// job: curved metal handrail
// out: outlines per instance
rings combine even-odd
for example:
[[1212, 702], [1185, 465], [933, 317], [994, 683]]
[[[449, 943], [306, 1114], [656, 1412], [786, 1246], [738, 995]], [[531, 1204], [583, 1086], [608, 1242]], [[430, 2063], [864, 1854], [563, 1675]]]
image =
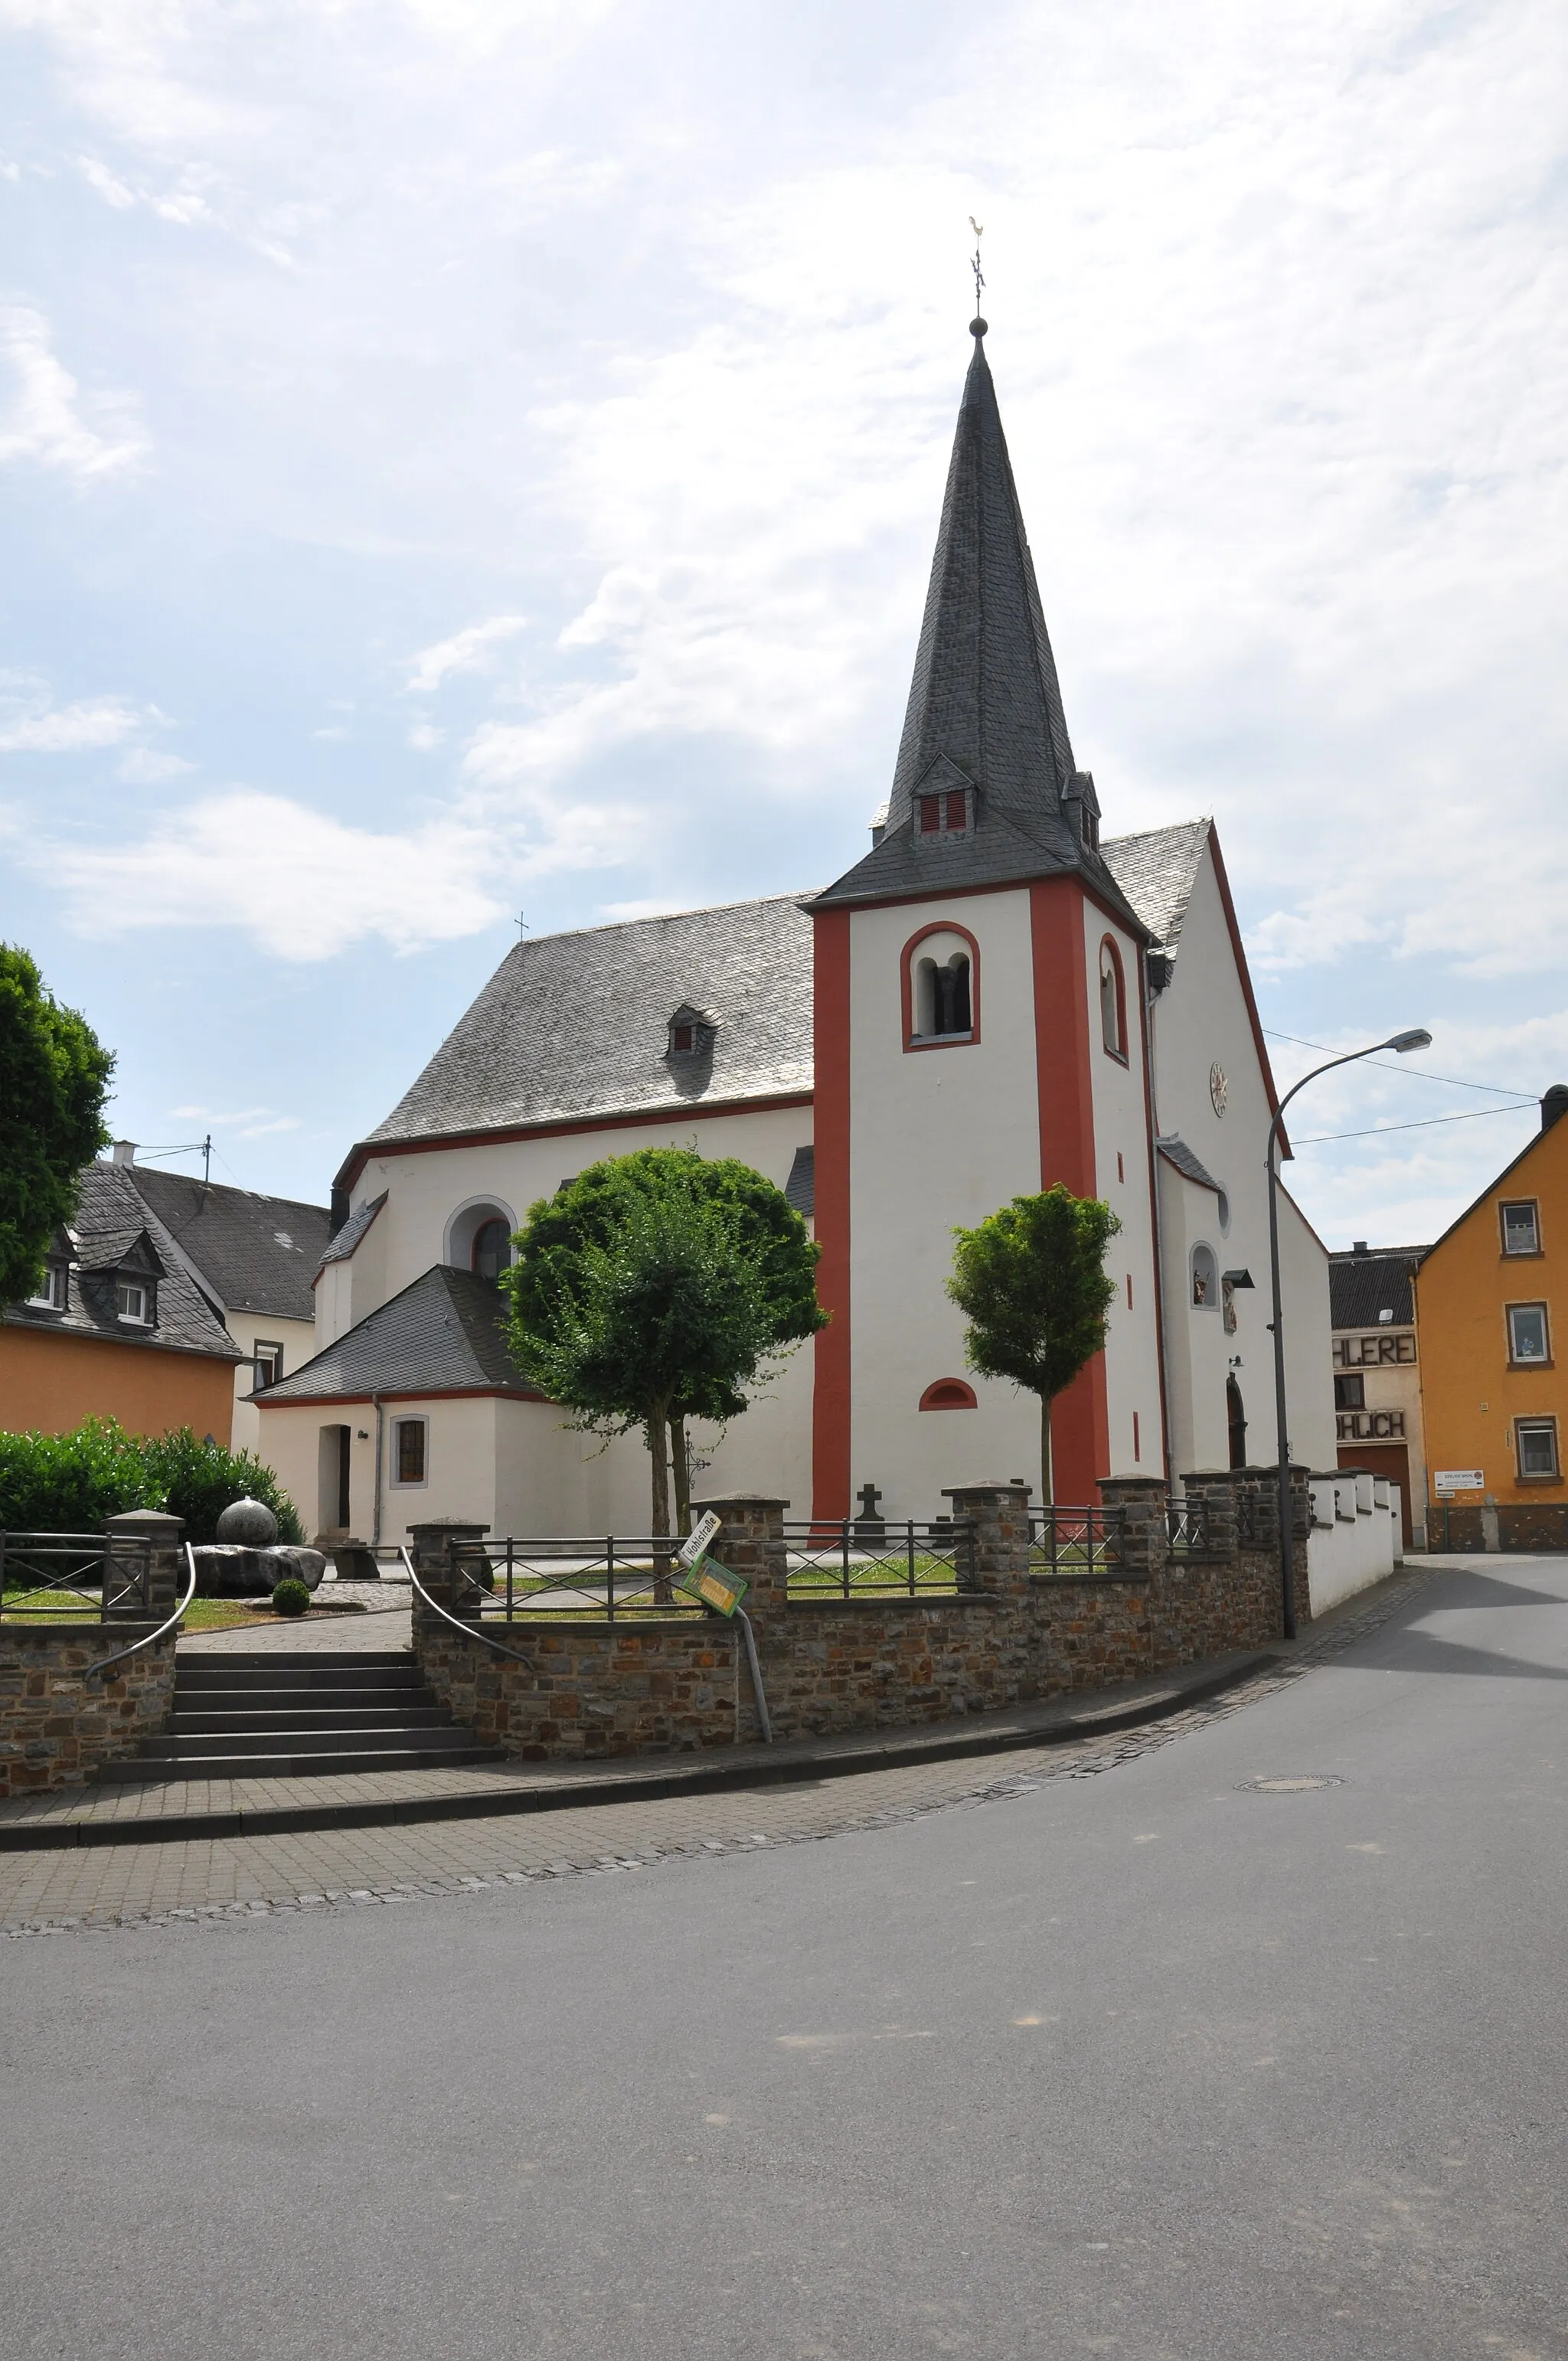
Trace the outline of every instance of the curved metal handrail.
[[401, 1545], [399, 1551], [413, 1587], [429, 1609], [467, 1637], [476, 1638], [494, 1652], [526, 1664], [532, 1660], [521, 1652], [507, 1647], [478, 1628], [478, 1619], [466, 1620], [455, 1617], [430, 1596], [420, 1578], [406, 1545]]
[[172, 1612], [157, 1630], [144, 1636], [110, 1657], [86, 1669], [83, 1678], [96, 1677], [140, 1650], [153, 1644], [177, 1624], [192, 1603], [196, 1589], [197, 1573], [192, 1544], [182, 1544], [189, 1571], [189, 1577], [185, 1592]]

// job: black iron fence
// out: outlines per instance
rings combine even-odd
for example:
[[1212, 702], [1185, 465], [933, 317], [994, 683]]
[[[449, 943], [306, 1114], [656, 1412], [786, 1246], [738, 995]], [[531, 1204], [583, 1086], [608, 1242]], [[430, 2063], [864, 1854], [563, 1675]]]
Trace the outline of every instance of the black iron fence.
[[912, 1598], [960, 1591], [974, 1587], [974, 1530], [970, 1520], [945, 1518], [926, 1521], [863, 1519], [837, 1521], [785, 1522], [783, 1528], [788, 1572], [788, 1592], [792, 1599], [883, 1593], [901, 1594]]
[[1209, 1548], [1209, 1529], [1206, 1504], [1200, 1500], [1172, 1499], [1167, 1506], [1167, 1524], [1168, 1549], [1173, 1555], [1203, 1552]]
[[554, 1616], [614, 1622], [627, 1617], [701, 1615], [701, 1603], [676, 1587], [683, 1569], [678, 1559], [679, 1537], [562, 1536], [558, 1537], [450, 1542], [446, 1560], [450, 1611], [462, 1620], [512, 1621]]
[[150, 1614], [153, 1603], [151, 1544], [146, 1541], [103, 1534], [0, 1532], [0, 1616], [14, 1621], [53, 1622], [80, 1619], [98, 1622]]
[[1120, 1510], [1086, 1507], [1052, 1507], [1031, 1511], [1031, 1571], [1062, 1576], [1089, 1576], [1119, 1571], [1122, 1562], [1122, 1518]]

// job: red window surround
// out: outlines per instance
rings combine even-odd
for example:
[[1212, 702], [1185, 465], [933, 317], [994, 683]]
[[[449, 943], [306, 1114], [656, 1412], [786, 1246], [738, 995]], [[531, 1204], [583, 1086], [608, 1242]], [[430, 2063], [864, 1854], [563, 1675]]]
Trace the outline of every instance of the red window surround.
[[[978, 943], [969, 929], [948, 918], [920, 928], [905, 943], [900, 956], [903, 1035], [905, 1051], [970, 1047], [981, 1041], [981, 979]], [[914, 971], [916, 949], [927, 937], [947, 933], [959, 937], [968, 947], [970, 961], [970, 1029], [967, 1035], [939, 1036], [917, 1038], [915, 1032]]]
[[921, 1396], [918, 1407], [921, 1411], [977, 1409], [978, 1405], [974, 1390], [966, 1381], [956, 1378], [945, 1378], [932, 1382]]

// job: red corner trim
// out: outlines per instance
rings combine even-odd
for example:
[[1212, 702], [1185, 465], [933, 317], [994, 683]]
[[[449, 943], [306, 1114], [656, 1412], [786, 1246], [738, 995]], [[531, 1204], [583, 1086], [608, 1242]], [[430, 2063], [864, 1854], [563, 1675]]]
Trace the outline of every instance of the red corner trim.
[[813, 1423], [813, 1517], [838, 1521], [850, 1514], [851, 1389], [850, 1311], [850, 916], [848, 910], [832, 909], [814, 915], [815, 1153], [815, 1233], [822, 1250], [817, 1275], [818, 1299], [830, 1322], [816, 1337]]
[[[1077, 1196], [1094, 1195], [1096, 1180], [1083, 891], [1075, 875], [1037, 880], [1029, 886], [1042, 1189], [1060, 1181]], [[1058, 1501], [1092, 1500], [1096, 1496], [1099, 1475], [1110, 1469], [1109, 1420], [1103, 1355], [1099, 1354], [1053, 1404], [1054, 1491]]]

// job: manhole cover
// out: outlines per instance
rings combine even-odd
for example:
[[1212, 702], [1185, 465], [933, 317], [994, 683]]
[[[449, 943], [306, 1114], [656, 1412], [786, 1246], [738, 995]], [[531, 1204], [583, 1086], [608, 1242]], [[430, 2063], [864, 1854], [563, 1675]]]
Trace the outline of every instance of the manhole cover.
[[1343, 1779], [1332, 1774], [1276, 1774], [1259, 1777], [1242, 1784], [1243, 1791], [1270, 1794], [1291, 1794], [1320, 1791], [1347, 1784]]

